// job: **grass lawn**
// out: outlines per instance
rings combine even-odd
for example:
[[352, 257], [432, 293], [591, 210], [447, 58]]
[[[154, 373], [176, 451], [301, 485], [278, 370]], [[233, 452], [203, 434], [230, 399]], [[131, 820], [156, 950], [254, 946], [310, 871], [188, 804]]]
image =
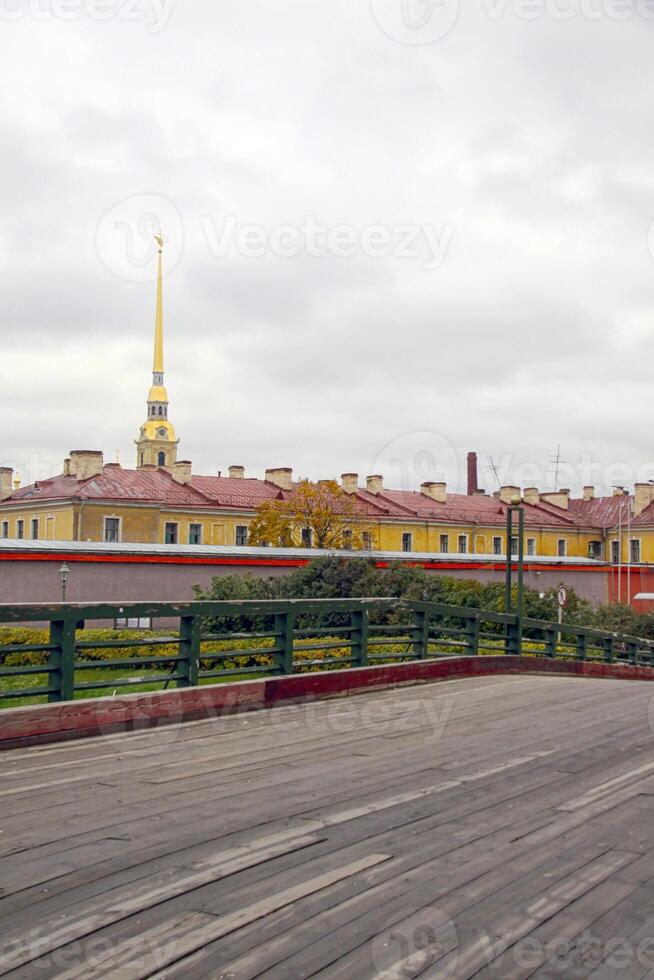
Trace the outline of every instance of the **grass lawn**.
[[[84, 682], [116, 680], [115, 687], [92, 689], [75, 692], [75, 699], [79, 699], [111, 696], [115, 694], [123, 694], [163, 690], [165, 682], [160, 681], [147, 682], [148, 675], [155, 677], [162, 672], [145, 669], [129, 676], [115, 669], [99, 668], [95, 670], [89, 669], [79, 673], [78, 679]], [[48, 683], [48, 674], [33, 674], [28, 676], [0, 677], [0, 709], [47, 703], [47, 696], [37, 695], [7, 699], [1, 697], [3, 691], [15, 691], [44, 686]], [[263, 675], [243, 674], [231, 674], [222, 678], [205, 678], [200, 680], [200, 685], [219, 684], [235, 681], [250, 680]], [[169, 691], [176, 688], [173, 681], [168, 686]], [[141, 680], [145, 683], [136, 683]]]

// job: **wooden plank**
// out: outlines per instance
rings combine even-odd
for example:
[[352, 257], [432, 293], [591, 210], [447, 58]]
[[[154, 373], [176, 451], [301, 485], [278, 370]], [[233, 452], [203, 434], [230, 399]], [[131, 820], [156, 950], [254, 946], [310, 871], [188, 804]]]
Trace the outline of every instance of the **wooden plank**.
[[[20, 752], [0, 790], [0, 814], [19, 804], [16, 831], [0, 847], [5, 852], [0, 913], [8, 950], [20, 952], [28, 938], [43, 940], [41, 959], [24, 959], [15, 976], [65, 976], [50, 955], [66, 956], [71, 977], [92, 975], [83, 956], [104, 941], [114, 957], [96, 973], [204, 977], [228, 967], [240, 977], [366, 976], [373, 967], [378, 975], [392, 977], [408, 967], [403, 959], [371, 951], [391, 925], [410, 936], [435, 904], [456, 926], [457, 944], [447, 946], [447, 921], [433, 969], [456, 965], [457, 971], [485, 970], [478, 946], [482, 926], [514, 946], [524, 937], [547, 934], [550, 922], [580, 929], [591, 919], [608, 936], [612, 915], [619, 915], [623, 932], [644, 927], [632, 897], [653, 898], [647, 880], [654, 778], [651, 768], [648, 684], [530, 676], [383, 691], [311, 706], [281, 708], [255, 716], [219, 718], [170, 729]], [[343, 868], [360, 868], [304, 893], [295, 891]], [[133, 962], [140, 936], [152, 946]], [[279, 895], [301, 897], [276, 904]], [[372, 854], [384, 859], [363, 867]]]
[[[164, 967], [182, 958], [197, 949], [263, 917], [279, 909], [292, 904], [313, 893], [328, 888], [335, 883], [388, 860], [388, 855], [372, 854], [342, 867], [338, 867], [290, 888], [275, 892], [267, 898], [246, 906], [220, 918], [209, 916], [209, 923], [204, 916], [200, 922], [195, 914], [185, 920], [181, 930], [176, 919], [171, 919], [152, 930], [144, 930], [141, 935], [146, 951], [133, 966], [134, 949], [131, 943], [113, 948], [104, 969], [99, 965], [94, 972], [95, 977], [116, 976], [116, 971], [120, 970], [121, 980], [137, 980], [142, 977], [157, 976]], [[59, 975], [62, 980], [80, 980], [87, 976], [85, 964]], [[174, 942], [165, 950], [158, 943], [165, 934], [174, 936]]]
[[8, 967], [15, 968], [32, 960], [35, 947], [42, 955], [141, 910], [149, 908], [222, 877], [229, 876], [246, 867], [265, 862], [280, 854], [309, 846], [317, 842], [319, 838], [307, 834], [302, 837], [296, 832], [287, 832], [216, 854], [214, 858], [201, 862], [192, 870], [176, 867], [142, 878], [137, 882], [113, 889], [99, 897], [94, 903], [86, 903], [77, 913], [69, 914], [64, 925], [48, 922], [35, 922], [26, 933], [13, 938], [10, 964], [0, 954], [0, 970], [5, 973]]

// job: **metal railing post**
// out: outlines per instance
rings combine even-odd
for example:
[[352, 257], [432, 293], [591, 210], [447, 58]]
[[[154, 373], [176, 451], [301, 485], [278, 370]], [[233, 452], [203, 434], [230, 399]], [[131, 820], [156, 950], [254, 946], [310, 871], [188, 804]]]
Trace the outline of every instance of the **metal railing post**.
[[558, 638], [558, 630], [550, 628], [545, 631], [546, 637], [546, 646], [545, 653], [546, 657], [552, 659], [556, 658]]
[[521, 655], [522, 643], [522, 617], [514, 614], [513, 621], [507, 624], [506, 647], [506, 654], [516, 656]]
[[56, 702], [73, 700], [74, 696], [75, 629], [75, 621], [71, 619], [53, 620], [50, 625], [50, 642], [57, 648], [49, 652], [48, 665], [56, 669], [49, 675], [50, 684], [54, 678], [58, 690], [48, 693], [48, 702]]
[[368, 639], [369, 613], [367, 608], [353, 610], [351, 614], [351, 649], [353, 660], [357, 665], [362, 667], [368, 665]]
[[199, 668], [201, 639], [201, 620], [199, 616], [181, 616], [180, 621], [179, 659], [178, 664], [179, 671], [182, 675], [177, 680], [177, 687], [184, 687], [197, 686], [199, 679]]
[[468, 647], [468, 656], [477, 656], [479, 653], [479, 644], [480, 622], [479, 615], [475, 615], [468, 618], [466, 622], [466, 640]]
[[279, 665], [284, 674], [292, 674], [294, 669], [293, 656], [294, 622], [295, 614], [290, 610], [285, 612], [275, 614], [274, 623], [274, 631], [279, 634], [277, 648]]
[[416, 660], [426, 659], [428, 651], [428, 636], [429, 624], [428, 613], [421, 611], [417, 611], [413, 613], [415, 618], [411, 631], [413, 655]]

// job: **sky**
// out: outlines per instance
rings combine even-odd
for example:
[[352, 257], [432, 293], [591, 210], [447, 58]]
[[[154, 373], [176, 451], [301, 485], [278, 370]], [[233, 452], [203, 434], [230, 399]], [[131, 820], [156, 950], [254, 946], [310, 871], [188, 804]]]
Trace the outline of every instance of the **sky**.
[[481, 483], [491, 492], [500, 484], [610, 488], [654, 477], [654, 139], [654, 0], [465, 0], [232, 0], [0, 0], [0, 48], [2, 55], [0, 189], [0, 464], [18, 468], [24, 483], [59, 472], [70, 449], [96, 449], [132, 468], [151, 375], [156, 263], [154, 231], [164, 232], [166, 365], [171, 420], [195, 472], [217, 473], [236, 463], [257, 477], [268, 467], [292, 466], [296, 477], [331, 478], [344, 472], [381, 473], [387, 486], [411, 490], [430, 478], [464, 489], [466, 451], [478, 451]]

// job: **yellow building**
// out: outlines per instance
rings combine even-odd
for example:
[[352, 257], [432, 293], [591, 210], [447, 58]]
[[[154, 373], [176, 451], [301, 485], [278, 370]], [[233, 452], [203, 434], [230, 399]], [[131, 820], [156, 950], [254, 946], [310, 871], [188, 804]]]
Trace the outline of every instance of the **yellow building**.
[[[158, 264], [152, 381], [147, 398], [147, 415], [136, 440], [136, 469], [125, 469], [117, 463], [104, 463], [102, 451], [71, 451], [60, 475], [21, 488], [10, 467], [0, 467], [0, 537], [71, 541], [94, 541], [183, 545], [203, 544], [240, 547], [247, 544], [249, 525], [262, 502], [294, 494], [293, 471], [285, 466], [267, 469], [263, 479], [246, 476], [243, 466], [230, 466], [225, 476], [194, 475], [191, 462], [177, 459], [179, 440], [169, 417], [169, 402], [164, 380], [164, 345], [162, 267], [163, 238], [158, 237]], [[425, 483], [416, 493], [386, 488], [381, 474], [359, 479], [358, 474], [346, 473], [341, 478], [343, 489], [354, 497], [366, 529], [366, 546], [373, 550], [439, 554], [451, 553], [500, 556], [506, 553], [506, 507], [520, 500], [525, 510], [525, 551], [527, 556], [599, 558], [617, 562], [654, 562], [654, 486], [638, 483], [633, 496], [620, 492], [613, 496], [596, 498], [592, 486], [584, 489], [583, 498], [572, 498], [566, 489], [544, 494], [533, 488], [503, 487], [493, 496], [476, 489], [476, 456], [466, 494], [451, 494], [444, 483]]]

